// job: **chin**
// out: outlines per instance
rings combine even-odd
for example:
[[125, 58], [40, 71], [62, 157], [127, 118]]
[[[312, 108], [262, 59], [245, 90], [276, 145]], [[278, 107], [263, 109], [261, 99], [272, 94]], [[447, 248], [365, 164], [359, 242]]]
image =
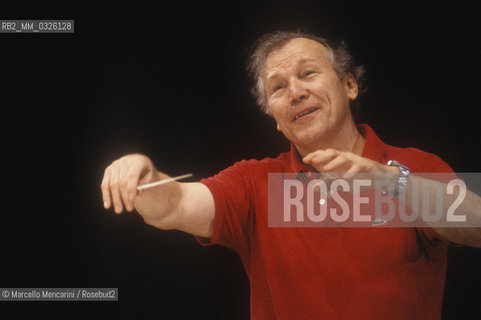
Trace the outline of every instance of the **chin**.
[[323, 133], [318, 130], [306, 130], [295, 135], [295, 139], [290, 140], [295, 143], [293, 144], [306, 146], [313, 145], [317, 145], [322, 139], [322, 134]]

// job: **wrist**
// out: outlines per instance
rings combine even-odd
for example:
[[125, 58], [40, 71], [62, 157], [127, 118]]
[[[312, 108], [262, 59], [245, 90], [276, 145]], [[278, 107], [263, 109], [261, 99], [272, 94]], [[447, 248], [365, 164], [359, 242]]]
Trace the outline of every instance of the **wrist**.
[[387, 172], [390, 180], [394, 186], [397, 184], [400, 173], [400, 169], [398, 168], [399, 167], [386, 165], [387, 169]]
[[402, 192], [403, 192], [407, 185], [410, 173], [410, 171], [408, 167], [398, 162], [393, 160], [388, 160], [387, 165], [391, 167], [397, 171], [398, 172], [397, 177], [397, 179], [395, 179], [394, 188], [395, 194], [397, 195]]

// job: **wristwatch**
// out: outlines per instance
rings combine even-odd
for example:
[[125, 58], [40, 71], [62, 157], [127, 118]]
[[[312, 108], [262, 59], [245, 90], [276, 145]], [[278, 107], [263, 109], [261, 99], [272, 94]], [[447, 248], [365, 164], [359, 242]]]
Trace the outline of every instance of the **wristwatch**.
[[400, 172], [396, 183], [394, 188], [396, 197], [400, 193], [405, 189], [407, 185], [410, 172], [409, 168], [402, 164], [398, 162], [393, 160], [389, 160], [387, 163], [388, 166], [396, 166], [399, 168]]

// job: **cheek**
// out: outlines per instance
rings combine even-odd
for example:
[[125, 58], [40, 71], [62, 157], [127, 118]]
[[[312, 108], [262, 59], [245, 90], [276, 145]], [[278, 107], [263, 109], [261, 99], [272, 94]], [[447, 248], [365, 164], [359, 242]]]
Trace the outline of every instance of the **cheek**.
[[273, 117], [277, 124], [277, 128], [280, 129], [284, 128], [285, 126], [286, 121], [285, 117], [281, 116], [278, 114], [273, 114]]
[[284, 120], [286, 116], [286, 112], [287, 108], [279, 103], [273, 102], [269, 104], [270, 111], [272, 116], [278, 123], [284, 121]]
[[312, 95], [321, 100], [328, 100], [328, 96], [327, 92], [331, 91], [330, 90], [330, 84], [328, 83], [323, 82], [321, 83], [313, 83], [311, 87], [310, 85], [310, 91]]
[[311, 92], [315, 94], [319, 99], [327, 101], [331, 101], [343, 100], [348, 99], [346, 89], [343, 84], [339, 79], [334, 76], [330, 77], [327, 77], [316, 83], [313, 83], [312, 87]]
[[343, 100], [350, 100], [349, 97], [349, 93], [347, 87], [345, 87], [343, 83], [339, 82], [334, 86], [331, 89], [331, 91], [336, 98], [336, 99]]
[[289, 124], [288, 117], [286, 114], [280, 113], [278, 110], [277, 112], [271, 109], [272, 115], [272, 116], [276, 122], [276, 127], [278, 131], [286, 132], [285, 131], [287, 130], [288, 132]]

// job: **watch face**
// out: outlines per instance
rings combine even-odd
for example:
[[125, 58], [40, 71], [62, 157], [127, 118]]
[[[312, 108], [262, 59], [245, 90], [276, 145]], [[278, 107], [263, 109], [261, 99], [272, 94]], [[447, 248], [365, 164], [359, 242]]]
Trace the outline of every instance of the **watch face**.
[[399, 167], [402, 172], [403, 170], [407, 172], [409, 172], [409, 168], [402, 164], [398, 162], [393, 160], [389, 160], [387, 163], [387, 165], [391, 166], [395, 166]]
[[394, 160], [389, 160], [387, 163], [387, 165], [392, 166], [397, 166], [399, 167], [403, 165]]

